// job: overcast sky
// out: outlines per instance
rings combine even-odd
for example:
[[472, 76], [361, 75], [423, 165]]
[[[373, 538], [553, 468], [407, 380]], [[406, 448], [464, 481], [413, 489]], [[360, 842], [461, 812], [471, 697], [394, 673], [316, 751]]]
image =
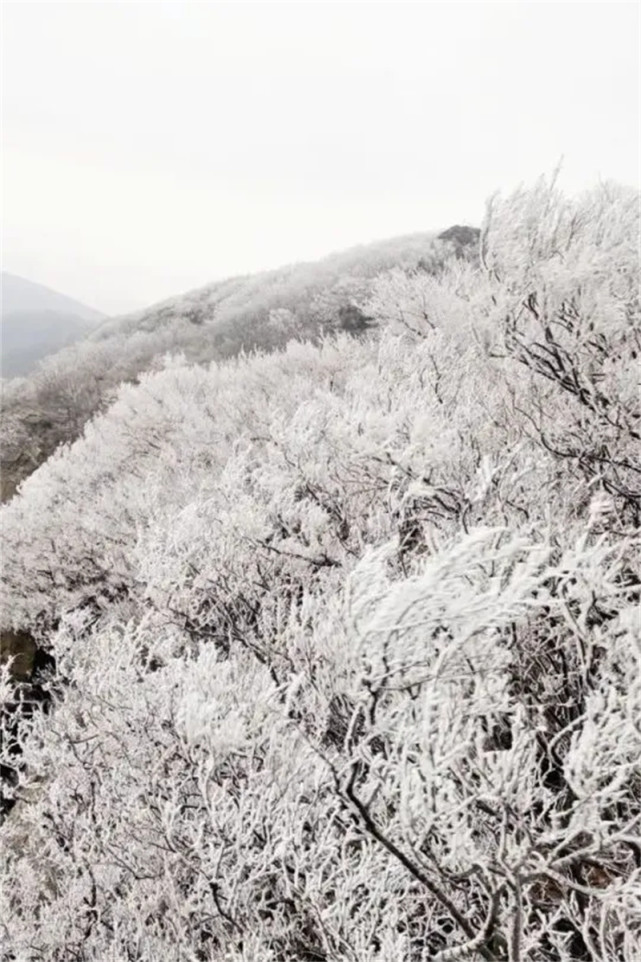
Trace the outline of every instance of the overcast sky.
[[507, 190], [551, 170], [564, 155], [563, 185], [573, 192], [604, 178], [639, 183], [639, 15], [637, 3], [383, 3], [45, 2], [5, 2], [3, 11], [3, 267], [111, 313], [125, 311], [222, 277], [315, 257], [360, 242], [482, 219], [485, 198], [497, 188]]

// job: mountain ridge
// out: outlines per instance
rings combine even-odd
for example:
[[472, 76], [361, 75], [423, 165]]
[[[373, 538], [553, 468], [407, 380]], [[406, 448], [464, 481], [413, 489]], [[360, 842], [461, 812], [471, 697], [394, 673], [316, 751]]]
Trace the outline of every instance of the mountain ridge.
[[106, 316], [102, 313], [48, 287], [9, 272], [3, 272], [0, 279], [1, 293], [0, 327], [1, 369], [2, 377], [9, 378], [28, 375], [43, 358], [53, 354], [90, 333], [93, 327]]
[[289, 339], [314, 340], [340, 330], [361, 337], [371, 325], [360, 305], [366, 301], [378, 275], [387, 271], [419, 271], [427, 277], [440, 271], [451, 256], [474, 263], [477, 257], [474, 228], [467, 228], [467, 244], [452, 238], [440, 239], [435, 231], [411, 234], [337, 251], [316, 262], [302, 262], [267, 271], [220, 280], [131, 313], [107, 319], [81, 340], [42, 360], [32, 375], [21, 383], [8, 382], [3, 401], [4, 412], [2, 470], [2, 499], [13, 496], [18, 484], [61, 444], [74, 441], [88, 420], [108, 402], [122, 382], [135, 383], [141, 374], [159, 365], [166, 354], [182, 354], [190, 363], [205, 364], [258, 350], [269, 351], [284, 347]]
[[97, 321], [106, 317], [105, 313], [51, 287], [29, 279], [15, 273], [3, 270], [0, 275], [1, 295], [0, 300], [2, 313], [11, 313], [15, 311], [44, 309], [49, 310], [66, 311], [84, 319]]

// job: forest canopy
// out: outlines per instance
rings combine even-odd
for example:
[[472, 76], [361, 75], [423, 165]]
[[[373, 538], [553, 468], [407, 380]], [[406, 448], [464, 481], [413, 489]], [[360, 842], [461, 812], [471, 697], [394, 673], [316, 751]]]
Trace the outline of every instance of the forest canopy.
[[[274, 343], [215, 360], [167, 344], [129, 380], [87, 407], [71, 443], [58, 447], [2, 508], [4, 629], [28, 632], [52, 660], [43, 675], [47, 710], [20, 708], [9, 666], [2, 666], [3, 736], [0, 752], [8, 810], [1, 827], [0, 934], [7, 960], [179, 960], [183, 962], [447, 962], [463, 958], [501, 962], [637, 962], [641, 954], [641, 670], [639, 536], [641, 485], [639, 384], [639, 200], [637, 192], [608, 183], [574, 199], [545, 180], [489, 202], [476, 257], [461, 256], [456, 244], [434, 244], [430, 262], [387, 263], [368, 273], [367, 284], [338, 278], [305, 301], [307, 314], [273, 297]], [[346, 306], [370, 321], [355, 337], [339, 320]], [[311, 330], [311, 306], [333, 322]]]

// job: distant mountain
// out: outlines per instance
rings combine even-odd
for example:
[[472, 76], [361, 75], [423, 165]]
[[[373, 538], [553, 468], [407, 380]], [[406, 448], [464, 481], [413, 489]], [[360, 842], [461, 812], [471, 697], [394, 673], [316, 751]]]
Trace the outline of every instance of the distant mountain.
[[89, 333], [105, 316], [101, 313], [77, 301], [51, 289], [7, 272], [1, 272], [1, 317], [0, 324], [1, 372], [3, 377], [13, 377], [28, 374], [40, 359], [57, 351]]

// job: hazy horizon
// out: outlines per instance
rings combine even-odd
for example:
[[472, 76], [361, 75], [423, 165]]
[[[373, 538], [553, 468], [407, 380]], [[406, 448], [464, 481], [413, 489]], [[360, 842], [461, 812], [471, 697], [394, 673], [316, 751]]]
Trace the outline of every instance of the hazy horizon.
[[487, 196], [550, 172], [563, 156], [561, 183], [570, 193], [584, 189], [600, 178], [639, 184], [639, 11], [630, 3], [265, 4], [127, 3], [4, 3], [3, 8], [3, 268], [110, 314], [126, 312], [229, 275], [276, 267], [378, 239], [462, 223], [480, 224]]

